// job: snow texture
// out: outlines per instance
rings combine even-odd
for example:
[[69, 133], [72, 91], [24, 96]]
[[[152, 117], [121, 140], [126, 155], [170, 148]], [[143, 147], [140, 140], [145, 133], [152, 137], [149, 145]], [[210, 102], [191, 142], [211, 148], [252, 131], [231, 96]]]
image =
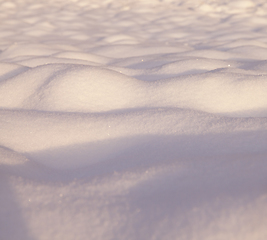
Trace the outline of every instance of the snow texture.
[[265, 0], [110, 0], [0, 0], [0, 240], [85, 240], [267, 240], [267, 14], [267, 4]]

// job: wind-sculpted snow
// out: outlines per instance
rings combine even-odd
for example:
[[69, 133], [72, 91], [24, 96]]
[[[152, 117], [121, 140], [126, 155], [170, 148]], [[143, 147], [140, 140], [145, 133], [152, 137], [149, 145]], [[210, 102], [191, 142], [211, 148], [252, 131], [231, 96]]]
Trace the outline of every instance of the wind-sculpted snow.
[[[267, 116], [267, 77], [263, 74], [258, 74], [254, 71], [250, 72], [244, 71], [238, 69], [230, 70], [226, 68], [216, 68], [215, 70], [197, 74], [173, 73], [173, 69], [179, 69], [180, 62], [173, 64], [168, 64], [148, 70], [138, 71], [138, 74], [145, 72], [142, 76], [142, 80], [138, 80], [134, 78], [103, 67], [99, 67], [75, 64], [49, 64], [36, 67], [28, 70], [18, 75], [1, 82], [0, 89], [0, 106], [5, 109], [21, 109], [51, 111], [66, 112], [101, 112], [140, 108], [185, 108], [199, 110], [211, 113], [218, 113], [233, 116], [245, 116], [249, 117], [262, 116]], [[151, 78], [163, 76], [170, 71], [173, 78], [163, 79], [152, 81]], [[193, 69], [192, 72], [202, 72], [203, 64], [199, 63], [196, 67], [200, 66], [198, 70]], [[181, 63], [188, 66], [192, 61]]]
[[267, 45], [266, 30], [267, 4], [262, 0], [251, 1], [209, 0], [202, 1], [170, 0], [122, 1], [70, 0], [48, 1], [16, 0], [0, 1], [0, 239], [40, 240], [45, 239], [141, 240], [146, 239], [209, 240], [266, 240], [267, 188]]

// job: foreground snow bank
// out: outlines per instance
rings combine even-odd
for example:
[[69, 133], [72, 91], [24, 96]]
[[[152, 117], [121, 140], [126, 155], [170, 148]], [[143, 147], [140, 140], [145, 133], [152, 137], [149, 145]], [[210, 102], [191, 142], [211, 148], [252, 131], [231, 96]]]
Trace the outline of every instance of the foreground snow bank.
[[0, 215], [0, 239], [94, 239], [98, 240], [119, 239], [141, 240], [145, 239], [214, 240], [218, 239], [241, 240], [266, 240], [267, 187], [267, 96], [267, 61], [266, 17], [267, 9], [266, 1], [213, 1], [157, 0], [137, 1], [88, 1], [82, 0], [62, 1], [0, 0]]

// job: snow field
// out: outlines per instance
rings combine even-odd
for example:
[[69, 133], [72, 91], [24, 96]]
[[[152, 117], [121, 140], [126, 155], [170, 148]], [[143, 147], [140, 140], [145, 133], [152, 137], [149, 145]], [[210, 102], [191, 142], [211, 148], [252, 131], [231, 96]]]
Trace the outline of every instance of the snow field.
[[36, 0], [0, 0], [0, 240], [13, 239], [31, 240], [60, 239], [124, 240], [163, 239], [192, 240], [266, 240], [267, 234], [266, 226], [267, 202], [266, 188], [267, 126], [267, 65], [266, 61], [267, 51], [266, 26], [267, 4], [262, 0], [251, 1], [209, 0], [202, 1], [170, 0], [123, 1], [67, 0], [50, 1]]

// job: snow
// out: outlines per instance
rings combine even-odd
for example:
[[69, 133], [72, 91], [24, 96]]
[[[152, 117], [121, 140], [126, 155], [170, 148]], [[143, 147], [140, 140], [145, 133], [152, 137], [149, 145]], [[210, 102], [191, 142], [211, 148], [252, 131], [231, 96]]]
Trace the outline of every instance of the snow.
[[266, 28], [267, 6], [265, 0], [217, 0], [126, 0], [56, 0], [0, 0], [0, 240], [90, 239], [95, 240], [141, 240], [145, 239], [210, 240], [267, 240], [266, 218], [267, 212], [267, 47]]

